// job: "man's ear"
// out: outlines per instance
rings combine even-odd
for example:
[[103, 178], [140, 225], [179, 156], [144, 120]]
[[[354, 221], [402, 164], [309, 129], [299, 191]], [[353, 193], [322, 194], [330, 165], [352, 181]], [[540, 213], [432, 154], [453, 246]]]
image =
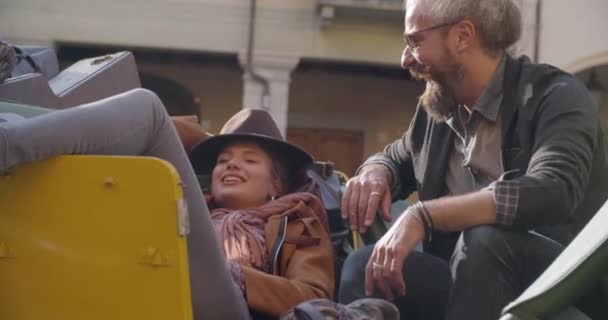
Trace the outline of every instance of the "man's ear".
[[457, 33], [457, 45], [456, 47], [458, 52], [460, 53], [468, 49], [471, 45], [477, 34], [475, 25], [471, 21], [467, 20], [462, 20], [456, 24], [455, 28]]

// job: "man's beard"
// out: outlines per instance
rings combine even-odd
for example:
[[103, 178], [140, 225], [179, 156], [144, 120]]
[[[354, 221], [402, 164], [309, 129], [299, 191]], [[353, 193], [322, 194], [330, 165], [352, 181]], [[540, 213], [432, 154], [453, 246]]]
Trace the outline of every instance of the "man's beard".
[[455, 62], [450, 65], [447, 72], [434, 74], [432, 69], [419, 65], [412, 67], [409, 71], [413, 78], [426, 81], [426, 86], [425, 90], [419, 99], [424, 109], [435, 122], [444, 122], [450, 117], [452, 112], [457, 105], [453, 92], [447, 82], [448, 77], [452, 81], [457, 81], [462, 78], [461, 66]]
[[426, 88], [422, 95], [419, 98], [425, 110], [434, 121], [439, 122], [445, 122], [450, 117], [452, 112], [457, 104], [453, 95], [446, 85], [443, 85], [434, 80], [427, 80], [426, 84]]

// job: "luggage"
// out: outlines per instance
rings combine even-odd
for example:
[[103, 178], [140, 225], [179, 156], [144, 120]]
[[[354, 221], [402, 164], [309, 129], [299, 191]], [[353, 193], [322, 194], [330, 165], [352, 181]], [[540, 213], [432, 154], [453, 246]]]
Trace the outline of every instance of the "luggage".
[[41, 73], [27, 73], [22, 75], [11, 77], [0, 83], [0, 99], [31, 105], [42, 106], [49, 108], [56, 109], [60, 108], [61, 104], [59, 99], [51, 89], [49, 88], [47, 80]]
[[12, 46], [5, 43], [0, 43], [14, 51], [16, 63], [10, 72], [11, 77], [0, 82], [0, 99], [55, 109], [67, 108], [95, 101], [127, 91], [141, 86], [133, 54], [129, 52], [120, 52], [81, 60], [59, 73], [57, 58], [52, 49], [43, 47], [21, 46]]
[[49, 80], [49, 86], [59, 99], [62, 108], [70, 107], [99, 100], [114, 95], [136, 88], [140, 88], [140, 82], [133, 54], [129, 52], [119, 52], [117, 53], [80, 60], [61, 72], [55, 77]]

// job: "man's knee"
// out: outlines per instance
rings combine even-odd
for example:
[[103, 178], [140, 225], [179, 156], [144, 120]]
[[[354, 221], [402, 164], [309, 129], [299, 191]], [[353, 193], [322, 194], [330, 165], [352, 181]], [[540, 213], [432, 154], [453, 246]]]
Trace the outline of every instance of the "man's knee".
[[455, 277], [457, 272], [461, 273], [467, 270], [472, 276], [481, 268], [488, 268], [497, 263], [501, 263], [509, 260], [508, 255], [513, 251], [510, 238], [510, 232], [493, 226], [479, 226], [463, 231], [457, 245], [451, 260], [451, 265], [453, 277]]
[[510, 232], [493, 226], [483, 225], [485, 226], [479, 226], [463, 231], [462, 236], [463, 243], [469, 252], [486, 251], [492, 251], [503, 248], [507, 245]]
[[365, 297], [364, 287], [365, 277], [365, 268], [373, 249], [373, 246], [368, 246], [355, 251], [350, 254], [345, 261], [341, 272], [338, 299], [340, 303], [349, 303], [357, 299]]

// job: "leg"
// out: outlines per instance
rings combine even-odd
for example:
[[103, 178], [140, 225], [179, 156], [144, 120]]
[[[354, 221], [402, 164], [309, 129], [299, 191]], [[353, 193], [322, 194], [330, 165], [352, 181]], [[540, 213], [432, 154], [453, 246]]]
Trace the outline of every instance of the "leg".
[[244, 319], [248, 317], [246, 305], [240, 292], [234, 287], [219, 247], [207, 208], [203, 201], [201, 191], [188, 159], [175, 130], [162, 103], [154, 93], [146, 90], [136, 89], [123, 94], [89, 104], [54, 112], [33, 118], [0, 124], [0, 173], [19, 164], [40, 160], [62, 154], [139, 155], [155, 156], [167, 160], [176, 167], [184, 186], [184, 193], [190, 213], [190, 226], [191, 230], [188, 240], [191, 285], [194, 314], [197, 319]]
[[451, 268], [453, 283], [447, 319], [498, 319], [501, 311], [505, 305], [519, 296], [549, 265], [559, 254], [563, 248], [558, 243], [546, 238], [527, 232], [511, 232], [491, 226], [479, 226], [462, 232], [451, 261]]
[[[447, 304], [450, 286], [450, 276], [447, 262], [434, 256], [419, 252], [412, 252], [405, 263], [403, 273], [406, 285], [406, 295], [398, 298], [394, 301], [400, 312], [401, 319], [423, 319], [427, 320], [438, 319], [443, 319]], [[340, 303], [347, 304], [358, 299], [365, 298], [364, 281], [366, 265], [374, 246], [368, 246], [349, 255], [344, 264], [342, 271], [338, 298]], [[381, 296], [374, 296], [380, 298]]]

